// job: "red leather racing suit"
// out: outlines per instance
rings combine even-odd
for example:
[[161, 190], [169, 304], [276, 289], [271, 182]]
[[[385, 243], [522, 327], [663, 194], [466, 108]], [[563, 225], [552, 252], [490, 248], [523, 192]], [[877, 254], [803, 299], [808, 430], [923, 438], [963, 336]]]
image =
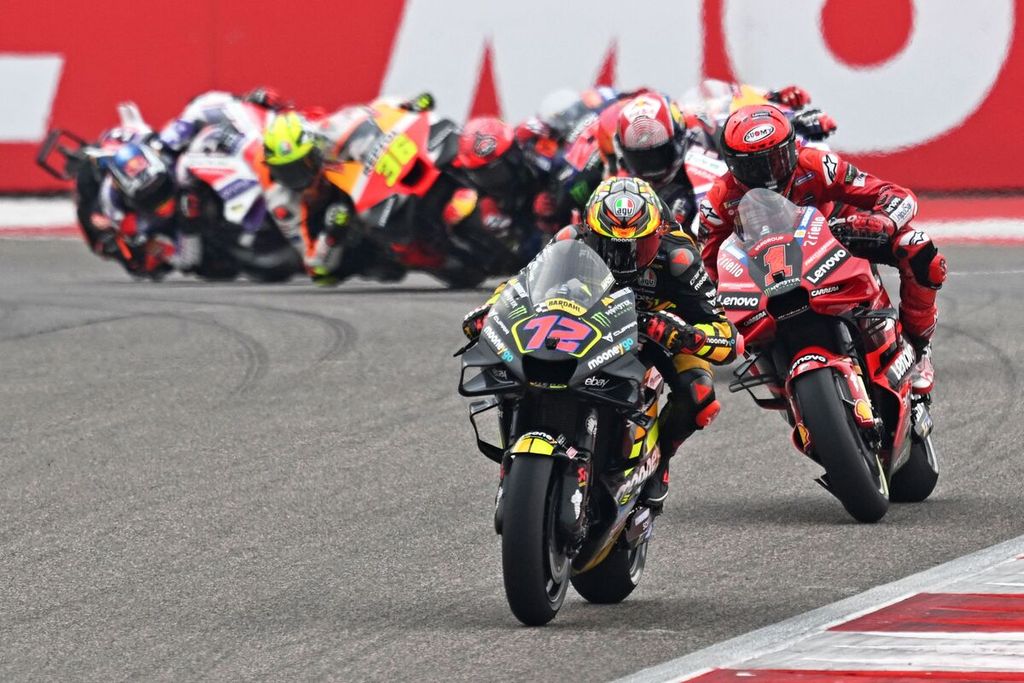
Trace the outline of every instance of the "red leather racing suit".
[[[780, 193], [799, 206], [815, 206], [828, 218], [846, 217], [858, 213], [868, 212], [887, 216], [896, 227], [887, 248], [861, 249], [851, 245], [851, 251], [873, 262], [896, 266], [900, 274], [900, 316], [905, 332], [918, 347], [925, 345], [934, 332], [937, 314], [936, 294], [945, 279], [946, 262], [929, 237], [910, 225], [918, 210], [916, 197], [910, 190], [861, 171], [834, 153], [803, 147], [799, 152], [796, 168], [788, 184]], [[718, 179], [699, 206], [703, 264], [717, 283], [717, 259], [719, 248], [733, 231], [739, 202], [748, 189], [728, 173]]]

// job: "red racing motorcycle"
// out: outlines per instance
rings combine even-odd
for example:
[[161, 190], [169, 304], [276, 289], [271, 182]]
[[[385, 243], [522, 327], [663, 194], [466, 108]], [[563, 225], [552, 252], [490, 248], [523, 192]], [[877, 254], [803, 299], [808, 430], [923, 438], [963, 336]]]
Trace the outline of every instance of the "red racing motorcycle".
[[736, 370], [730, 391], [747, 390], [760, 407], [782, 411], [792, 428], [793, 444], [826, 470], [817, 481], [838, 499], [855, 520], [872, 523], [884, 517], [890, 502], [921, 502], [931, 494], [938, 477], [938, 462], [929, 436], [932, 428], [928, 396], [912, 393], [911, 370], [917, 360], [914, 349], [903, 336], [898, 316], [871, 262], [853, 255], [848, 247], [836, 239], [820, 211], [813, 207], [799, 207], [770, 190], [756, 189], [745, 194], [738, 207], [737, 232], [724, 243], [718, 255], [719, 296], [728, 316], [746, 339], [746, 360]]

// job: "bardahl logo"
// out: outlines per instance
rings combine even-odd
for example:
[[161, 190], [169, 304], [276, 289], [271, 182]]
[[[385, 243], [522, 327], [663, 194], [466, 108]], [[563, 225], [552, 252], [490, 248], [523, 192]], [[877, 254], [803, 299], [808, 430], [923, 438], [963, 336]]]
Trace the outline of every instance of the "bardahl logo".
[[747, 143], [755, 143], [764, 140], [773, 134], [776, 130], [775, 126], [771, 124], [761, 124], [748, 131], [743, 137], [743, 141]]
[[807, 276], [807, 281], [815, 285], [822, 281], [827, 275], [846, 260], [849, 256], [849, 252], [844, 248], [838, 248], [827, 256], [815, 269], [812, 273]]

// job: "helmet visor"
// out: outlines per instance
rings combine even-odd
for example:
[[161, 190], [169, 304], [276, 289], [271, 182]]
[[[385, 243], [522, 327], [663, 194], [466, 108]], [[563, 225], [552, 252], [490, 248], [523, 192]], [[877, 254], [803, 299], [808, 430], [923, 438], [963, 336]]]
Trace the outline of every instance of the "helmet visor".
[[275, 165], [269, 165], [270, 175], [273, 180], [294, 191], [300, 192], [310, 187], [316, 179], [320, 170], [320, 156], [314, 151], [304, 157], [285, 164]]
[[487, 164], [476, 168], [466, 169], [465, 173], [470, 182], [479, 189], [488, 194], [498, 196], [512, 193], [517, 185], [518, 176], [511, 160], [506, 155]]
[[797, 159], [795, 142], [791, 140], [782, 145], [762, 152], [750, 154], [726, 154], [728, 166], [735, 177], [748, 188], [760, 188], [777, 189], [788, 180], [795, 170]]
[[626, 167], [628, 171], [648, 181], [659, 182], [666, 180], [674, 174], [679, 168], [681, 155], [677, 145], [672, 143], [667, 143], [653, 148], [640, 150], [622, 149], [621, 154]]
[[660, 234], [656, 233], [637, 239], [617, 239], [601, 237], [591, 232], [592, 237], [591, 244], [608, 266], [619, 282], [627, 282], [636, 278], [641, 270], [652, 263], [657, 253], [660, 242]]

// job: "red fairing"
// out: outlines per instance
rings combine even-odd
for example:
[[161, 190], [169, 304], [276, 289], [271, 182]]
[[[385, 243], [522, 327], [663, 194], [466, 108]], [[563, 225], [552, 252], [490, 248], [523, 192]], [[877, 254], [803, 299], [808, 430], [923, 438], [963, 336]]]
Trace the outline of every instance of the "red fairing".
[[367, 181], [362, 191], [353, 197], [357, 212], [368, 210], [394, 194], [422, 197], [434, 184], [440, 173], [429, 154], [428, 141], [430, 126], [429, 114], [416, 114], [416, 120], [403, 131], [404, 135], [416, 144], [416, 153], [404, 164], [397, 181], [391, 184], [380, 172], [374, 172], [367, 175]]
[[[835, 201], [864, 210], [876, 210], [889, 216], [899, 229], [905, 226], [917, 213], [917, 199], [910, 190], [861, 171], [834, 153], [807, 147], [800, 149], [794, 174], [782, 194], [799, 206], [816, 206], [827, 218], [833, 214]], [[737, 207], [747, 189], [728, 173], [716, 181], [700, 205], [700, 232], [703, 262], [711, 277], [717, 281], [717, 256], [722, 243], [734, 232]]]

